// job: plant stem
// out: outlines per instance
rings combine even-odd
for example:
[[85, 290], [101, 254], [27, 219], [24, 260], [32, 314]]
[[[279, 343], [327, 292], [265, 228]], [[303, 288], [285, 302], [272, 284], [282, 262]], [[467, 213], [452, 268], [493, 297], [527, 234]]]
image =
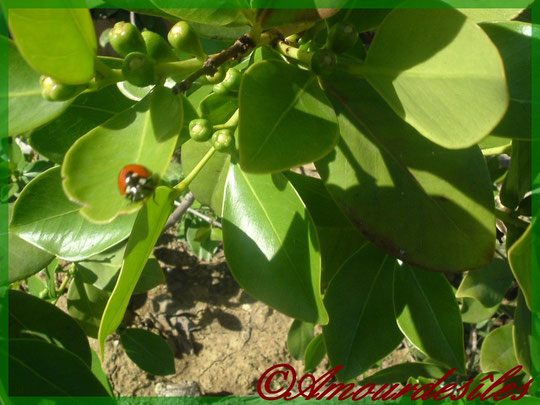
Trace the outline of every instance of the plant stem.
[[215, 152], [215, 148], [211, 146], [211, 148], [199, 162], [185, 178], [178, 184], [173, 188], [181, 193], [186, 190], [189, 185], [205, 165]]
[[209, 224], [213, 226], [218, 228], [222, 228], [222, 224], [220, 222], [216, 221], [212, 218], [202, 213], [191, 208], [187, 208], [187, 212], [192, 214], [202, 219]]
[[182, 76], [186, 77], [188, 76], [202, 67], [203, 63], [202, 61], [196, 58], [186, 60], [171, 62], [165, 62], [156, 64], [155, 69], [158, 74], [166, 76]]
[[73, 274], [68, 273], [62, 282], [62, 283], [57, 291], [57, 298], [55, 298], [52, 302], [53, 305], [57, 305], [56, 304], [58, 300], [63, 294], [64, 293], [69, 282], [73, 276], [71, 275]]
[[530, 224], [517, 218], [512, 216], [508, 213], [504, 211], [497, 209], [495, 209], [495, 216], [502, 221], [513, 225], [523, 229], [526, 229]]
[[312, 57], [312, 53], [294, 47], [290, 45], [283, 41], [279, 41], [276, 47], [277, 50], [284, 55], [299, 61], [306, 65], [310, 65]]
[[237, 109], [227, 122], [223, 124], [215, 125], [213, 127], [214, 130], [225, 129], [230, 129], [234, 128], [238, 125], [239, 117], [239, 109]]

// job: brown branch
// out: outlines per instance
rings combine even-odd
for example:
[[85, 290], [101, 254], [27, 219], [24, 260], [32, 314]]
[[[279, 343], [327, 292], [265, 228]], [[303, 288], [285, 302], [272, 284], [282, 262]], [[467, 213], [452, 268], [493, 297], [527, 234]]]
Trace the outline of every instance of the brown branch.
[[180, 221], [183, 216], [193, 203], [195, 199], [192, 193], [188, 192], [174, 211], [170, 216], [166, 223], [164, 228], [162, 232], [165, 232], [169, 228], [173, 226]]

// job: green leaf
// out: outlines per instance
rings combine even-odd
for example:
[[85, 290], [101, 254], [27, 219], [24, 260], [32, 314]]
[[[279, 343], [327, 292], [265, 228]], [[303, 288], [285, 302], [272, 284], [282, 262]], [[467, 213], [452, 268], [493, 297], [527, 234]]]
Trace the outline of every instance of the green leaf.
[[109, 380], [102, 368], [102, 366], [98, 356], [95, 351], [91, 349], [92, 361], [91, 366], [91, 370], [94, 375], [101, 383], [106, 389], [110, 396], [114, 396]]
[[531, 142], [514, 140], [512, 142], [512, 150], [510, 166], [500, 191], [500, 197], [501, 203], [512, 210], [516, 209], [526, 194], [531, 191], [532, 155], [532, 147]]
[[402, 340], [403, 336], [397, 326], [393, 310], [393, 301], [391, 288], [395, 264], [395, 260], [371, 244], [367, 244], [346, 262], [332, 280], [325, 294], [324, 303], [327, 308], [330, 320], [329, 324], [323, 328], [324, 339], [329, 359], [332, 366], [344, 365], [336, 377], [341, 381], [347, 381], [358, 376], [394, 350]]
[[[531, 68], [532, 28], [531, 24], [514, 21], [507, 21], [503, 22], [485, 23], [480, 25], [497, 47], [503, 60], [510, 94], [510, 102], [508, 110], [499, 124], [493, 130], [491, 134], [523, 140], [530, 140], [531, 136]], [[498, 9], [503, 11], [506, 9]]]
[[324, 341], [323, 334], [319, 334], [309, 342], [305, 352], [305, 362], [304, 367], [305, 373], [309, 371], [313, 370], [321, 363], [324, 358], [326, 354], [326, 349]]
[[139, 164], [145, 166], [156, 176], [162, 176], [168, 165], [176, 144], [182, 124], [183, 112], [181, 98], [173, 94], [171, 90], [163, 87], [156, 87], [149, 96], [131, 108], [119, 114], [80, 138], [66, 154], [62, 168], [62, 174], [64, 178], [63, 186], [70, 198], [84, 205], [80, 213], [94, 222], [110, 222], [119, 215], [133, 212], [141, 208], [142, 203], [132, 203], [120, 194], [118, 187], [118, 175], [124, 166], [130, 164]]
[[[190, 184], [189, 187], [198, 202], [204, 205], [210, 206], [218, 216], [222, 216], [222, 209], [225, 184], [229, 170], [231, 158], [229, 154], [221, 153], [215, 153]], [[181, 159], [185, 173], [191, 172], [206, 154], [210, 150], [211, 146], [208, 142], [203, 143], [190, 140], [183, 145], [181, 149]]]
[[320, 244], [322, 264], [322, 282], [323, 286], [327, 285], [346, 260], [350, 258], [361, 246], [367, 242], [360, 232], [346, 217], [331, 197], [320, 179], [296, 174], [292, 172], [286, 172], [285, 174], [302, 199], [312, 217], [317, 229]]
[[218, 240], [213, 240], [210, 238], [211, 234], [211, 230], [207, 223], [202, 220], [196, 219], [189, 221], [186, 220], [185, 226], [187, 227], [185, 234], [187, 243], [191, 251], [201, 260], [210, 261], [222, 243]]
[[316, 164], [319, 173], [331, 195], [349, 218], [369, 239], [384, 250], [406, 262], [437, 271], [462, 271], [485, 266], [492, 261], [495, 245], [495, 223], [492, 185], [485, 161], [478, 147], [460, 150], [447, 150], [429, 141], [393, 113], [367, 82], [341, 73], [323, 84], [330, 94], [338, 112], [341, 138], [335, 151]]
[[29, 66], [20, 55], [18, 50], [12, 41], [9, 41], [4, 37], [0, 37], [0, 41], [8, 41], [8, 56], [9, 61], [8, 68], [8, 103], [3, 103], [3, 106], [8, 108], [8, 110], [2, 110], [3, 116], [8, 116], [8, 132], [9, 136], [14, 136], [20, 134], [37, 127], [59, 116], [70, 104], [72, 100], [61, 102], [55, 102], [47, 101], [41, 94], [40, 75]]
[[515, 354], [518, 364], [522, 365], [525, 372], [530, 375], [532, 370], [531, 346], [532, 336], [531, 338], [532, 330], [532, 324], [531, 326], [532, 315], [526, 305], [523, 295], [519, 292], [516, 309], [514, 315], [513, 340], [513, 345]]
[[244, 74], [239, 96], [240, 104], [239, 139], [240, 163], [243, 170], [254, 173], [265, 173], [281, 171], [320, 159], [331, 151], [338, 139], [338, 127], [334, 110], [320, 86], [315, 75], [310, 72], [277, 60], [265, 60], [251, 66]]
[[56, 163], [61, 164], [68, 150], [76, 140], [91, 130], [102, 124], [114, 115], [123, 111], [132, 106], [134, 102], [128, 99], [121, 94], [116, 86], [108, 86], [99, 91], [81, 94], [58, 118], [32, 131], [29, 138], [30, 144], [37, 152]]
[[458, 306], [451, 286], [444, 275], [414, 268], [406, 265], [396, 268], [394, 276], [394, 304], [396, 317], [399, 327], [412, 344], [431, 358], [456, 369], [460, 373], [465, 373], [465, 359], [463, 335], [463, 326]]
[[353, 9], [347, 10], [349, 13], [345, 20], [346, 21], [355, 25], [359, 32], [363, 32], [375, 30], [381, 23], [391, 10], [392, 9]]
[[513, 276], [507, 261], [503, 259], [495, 258], [491, 264], [484, 268], [470, 271], [463, 279], [456, 294], [458, 298], [468, 297], [476, 299], [485, 307], [491, 307], [499, 305], [510, 286], [513, 280]]
[[66, 260], [73, 261], [82, 260], [107, 249], [127, 237], [131, 231], [135, 219], [134, 215], [121, 217], [109, 224], [95, 224], [90, 222], [81, 215], [81, 207], [67, 199], [62, 188], [62, 180], [60, 176], [60, 167], [55, 167], [45, 172], [37, 177], [25, 187], [15, 204], [11, 224], [11, 231], [23, 239], [50, 253]]
[[[205, 24], [216, 25], [220, 26], [229, 24], [234, 22], [241, 17], [241, 10], [238, 8], [249, 8], [248, 4], [244, 0], [222, 1], [222, 8], [198, 8], [202, 5], [198, 0], [190, 1], [182, 1], [183, 8], [173, 8], [179, 6], [178, 2], [170, 0], [151, 0], [154, 5], [170, 15], [187, 21]], [[215, 1], [211, 5], [220, 6], [219, 2]]]
[[307, 347], [311, 341], [314, 337], [314, 324], [312, 323], [300, 321], [295, 319], [291, 325], [288, 333], [287, 342], [287, 347], [292, 357], [298, 360], [303, 360], [306, 352]]
[[105, 339], [110, 334], [114, 332], [121, 322], [130, 299], [145, 265], [155, 245], [172, 210], [177, 193], [174, 189], [159, 186], [155, 191], [155, 196], [147, 201], [139, 213], [135, 222], [134, 227], [128, 242], [119, 278], [105, 309], [100, 325], [98, 336], [101, 354], [103, 357]]
[[8, 238], [9, 253], [8, 264], [8, 283], [12, 283], [16, 281], [22, 280], [40, 271], [54, 259], [54, 256], [47, 252], [30, 244], [13, 233], [10, 232]]
[[523, 294], [528, 308], [531, 309], [532, 301], [532, 266], [531, 257], [532, 247], [531, 224], [521, 236], [508, 250], [508, 257], [509, 263], [515, 278]]
[[91, 363], [91, 355], [90, 350], [86, 336], [76, 322], [64, 312], [53, 305], [33, 296], [14, 290], [9, 290], [9, 338], [13, 339], [35, 337], [41, 337], [70, 351], [76, 355], [85, 363], [89, 366]]
[[[313, 23], [330, 17], [339, 11], [340, 4], [336, 4], [333, 8], [326, 8], [316, 9], [318, 8], [304, 9], [300, 8], [296, 9], [283, 9], [275, 8], [257, 9], [257, 21], [265, 29], [276, 27], [280, 27], [292, 25], [299, 25], [309, 23]], [[345, 1], [338, 2], [342, 5], [346, 2]]]
[[409, 378], [412, 377], [416, 378], [421, 377], [433, 379], [438, 379], [442, 377], [447, 370], [437, 365], [426, 363], [404, 363], [392, 366], [391, 366], [379, 371], [372, 375], [361, 380], [362, 385], [371, 384], [381, 385], [388, 383], [406, 383]]
[[399, 9], [392, 10], [379, 27], [365, 62], [357, 69], [383, 97], [396, 113], [431, 141], [447, 148], [456, 149], [472, 146], [488, 135], [504, 115], [508, 105], [508, 92], [503, 64], [497, 49], [484, 32], [462, 14], [454, 9]]
[[89, 10], [85, 9], [53, 8], [48, 9], [16, 8], [10, 9], [9, 16], [10, 30], [22, 55], [32, 67], [44, 75], [50, 76], [63, 83], [70, 84], [81, 84], [89, 82], [94, 76], [94, 63], [97, 47], [97, 40]]
[[129, 358], [143, 370], [153, 375], [170, 375], [175, 373], [174, 354], [170, 347], [164, 339], [154, 333], [141, 329], [130, 328], [123, 331], [120, 335], [121, 343]]
[[68, 311], [72, 318], [76, 320], [87, 336], [97, 339], [100, 322], [108, 300], [110, 295], [108, 292], [101, 290], [90, 284], [84, 282], [82, 276], [77, 272], [68, 290], [67, 297], [67, 305]]
[[476, 324], [482, 322], [491, 318], [496, 312], [500, 304], [497, 304], [492, 307], [486, 307], [482, 305], [479, 301], [473, 298], [463, 298], [462, 303], [461, 310], [460, 308], [461, 313], [462, 321], [468, 323]]
[[328, 316], [322, 302], [320, 290], [320, 277], [321, 265], [318, 240], [313, 223], [304, 205], [289, 182], [282, 174], [266, 175], [250, 175], [245, 173], [236, 165], [229, 170], [225, 195], [223, 218], [223, 228], [224, 248], [228, 264], [234, 277], [247, 292], [266, 304], [291, 317], [308, 322], [324, 324], [328, 323]]
[[40, 397], [57, 396], [108, 396], [108, 393], [101, 383], [94, 375], [86, 364], [78, 357], [65, 349], [43, 341], [30, 339], [14, 339], [9, 341], [9, 393], [13, 396], [36, 396]]
[[[511, 20], [518, 16], [524, 9], [518, 8], [497, 8], [493, 9], [485, 8], [460, 8], [459, 11], [470, 19], [475, 22], [496, 21], [500, 21]], [[451, 5], [453, 1], [446, 1], [446, 3]]]
[[207, 119], [214, 125], [223, 124], [231, 117], [238, 108], [238, 96], [231, 94], [226, 94], [212, 93], [205, 97], [200, 103], [199, 107], [202, 117]]
[[490, 332], [482, 344], [480, 356], [480, 365], [483, 372], [499, 372], [504, 373], [518, 365], [514, 352], [513, 341], [513, 325], [504, 325]]

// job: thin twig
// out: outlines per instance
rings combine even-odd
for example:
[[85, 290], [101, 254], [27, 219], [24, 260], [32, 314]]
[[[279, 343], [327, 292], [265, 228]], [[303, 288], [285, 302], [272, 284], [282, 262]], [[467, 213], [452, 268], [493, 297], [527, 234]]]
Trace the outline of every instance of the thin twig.
[[221, 223], [206, 215], [202, 213], [191, 208], [188, 208], [188, 212], [202, 219], [211, 225], [218, 228], [222, 228], [222, 224]]
[[220, 66], [229, 60], [242, 57], [254, 48], [256, 45], [252, 38], [247, 35], [243, 35], [232, 45], [230, 47], [223, 50], [218, 54], [212, 57], [207, 58], [204, 63], [202, 68], [197, 71], [184, 80], [173, 87], [173, 91], [176, 93], [183, 93], [187, 91], [198, 78], [204, 75], [214, 75]]
[[164, 233], [168, 229], [174, 225], [179, 222], [185, 213], [193, 203], [195, 199], [192, 193], [188, 192], [181, 202], [177, 206], [177, 207], [170, 216], [163, 230]]

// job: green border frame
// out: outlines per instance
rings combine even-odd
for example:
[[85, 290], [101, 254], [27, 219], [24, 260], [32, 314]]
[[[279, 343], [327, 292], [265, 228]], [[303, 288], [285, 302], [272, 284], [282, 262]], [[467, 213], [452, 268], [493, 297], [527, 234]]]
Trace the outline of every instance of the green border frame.
[[[68, 398], [7, 397], [8, 370], [7, 365], [7, 337], [8, 317], [7, 313], [8, 225], [8, 211], [7, 204], [0, 204], [0, 404], [24, 404], [33, 405], [38, 403], [49, 404], [109, 404], [114, 402], [128, 404], [208, 404], [220, 402], [252, 402], [263, 403], [262, 399], [255, 397], [244, 398], [236, 397], [212, 398], [207, 397], [195, 398], [157, 398], [153, 397], [121, 398], [116, 399], [84, 397]], [[537, 398], [524, 398], [518, 403], [528, 405], [540, 404], [540, 227], [537, 215], [540, 209], [540, 46], [533, 41], [532, 54], [532, 142], [532, 189], [538, 192], [532, 196], [533, 218], [531, 262], [532, 266], [532, 370], [535, 381], [529, 394], [536, 394]], [[398, 6], [401, 2], [394, 0], [257, 0], [258, 3], [271, 8], [309, 8], [316, 7], [371, 8], [392, 8]], [[10, 8], [86, 8], [103, 7], [102, 0], [0, 0], [2, 10], [5, 16]], [[529, 6], [532, 10], [532, 22], [540, 25], [540, 0], [536, 0], [530, 6], [531, 0], [446, 0], [452, 7], [471, 8], [524, 8]], [[235, 8], [235, 0], [168, 0], [160, 2], [171, 7]], [[7, 82], [8, 72], [7, 43], [1, 42], [0, 47], [0, 111], [7, 111]], [[151, 0], [109, 0], [107, 6], [117, 8], [155, 8]], [[409, 8], [422, 8], [445, 7], [436, 0], [411, 0], [406, 3]], [[7, 136], [7, 117], [4, 113], [0, 119], [1, 149]], [[7, 162], [0, 160], [0, 186], [8, 182], [8, 171]], [[387, 403], [412, 404], [422, 404], [404, 397], [397, 401], [391, 401]], [[0, 17], [0, 33], [6, 36], [8, 31], [4, 18]], [[540, 26], [533, 26], [532, 34], [534, 38], [540, 39]], [[446, 400], [441, 402], [426, 401], [428, 403], [446, 404], [455, 402]], [[363, 404], [373, 403], [370, 399], [357, 402]], [[301, 399], [292, 402], [297, 404], [306, 402]], [[509, 405], [509, 400], [500, 402]], [[471, 404], [480, 402], [471, 400]], [[339, 403], [333, 399], [331, 403]]]

